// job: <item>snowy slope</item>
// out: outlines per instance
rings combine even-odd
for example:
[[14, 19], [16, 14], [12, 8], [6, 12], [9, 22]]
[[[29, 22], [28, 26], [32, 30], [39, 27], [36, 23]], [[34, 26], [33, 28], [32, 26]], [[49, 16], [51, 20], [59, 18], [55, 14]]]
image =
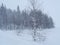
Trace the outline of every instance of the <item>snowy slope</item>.
[[60, 45], [59, 41], [60, 43], [60, 28], [54, 28], [56, 29], [52, 29], [48, 30], [51, 32], [47, 33], [48, 34], [47, 37], [46, 41], [44, 43], [34, 42], [32, 39], [31, 35], [28, 34], [30, 34], [29, 31], [25, 30], [27, 31], [22, 32], [23, 34], [18, 36], [16, 35], [16, 31], [1, 31], [0, 29], [0, 45]]

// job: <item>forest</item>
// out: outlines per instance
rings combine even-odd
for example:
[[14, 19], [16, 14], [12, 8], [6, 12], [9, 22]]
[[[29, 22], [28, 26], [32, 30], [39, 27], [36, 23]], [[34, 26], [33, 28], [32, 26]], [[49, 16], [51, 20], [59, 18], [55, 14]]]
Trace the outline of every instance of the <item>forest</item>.
[[17, 5], [17, 10], [7, 9], [6, 6], [4, 6], [3, 2], [1, 6], [0, 4], [0, 29], [25, 29], [23, 28], [32, 29], [35, 27], [37, 28], [35, 29], [40, 28], [45, 29], [50, 28], [54, 28], [54, 23], [52, 17], [48, 16], [48, 14], [43, 13], [43, 11], [35, 9], [31, 9], [30, 11], [26, 10], [20, 11], [20, 7], [18, 6]]

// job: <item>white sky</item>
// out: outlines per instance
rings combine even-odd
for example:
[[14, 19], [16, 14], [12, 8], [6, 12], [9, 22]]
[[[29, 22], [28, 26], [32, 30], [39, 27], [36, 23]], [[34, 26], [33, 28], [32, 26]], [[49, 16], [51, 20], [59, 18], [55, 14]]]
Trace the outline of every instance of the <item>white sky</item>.
[[[49, 16], [53, 17], [54, 22], [56, 26], [56, 27], [60, 27], [60, 19], [59, 21], [60, 17], [60, 0], [40, 0], [42, 1], [41, 6], [45, 13], [46, 12]], [[7, 8], [10, 8], [14, 10], [15, 8], [16, 10], [17, 5], [19, 5], [21, 10], [22, 10], [29, 6], [29, 2], [26, 1], [28, 0], [0, 0], [0, 6], [3, 1], [4, 5], [6, 5]]]

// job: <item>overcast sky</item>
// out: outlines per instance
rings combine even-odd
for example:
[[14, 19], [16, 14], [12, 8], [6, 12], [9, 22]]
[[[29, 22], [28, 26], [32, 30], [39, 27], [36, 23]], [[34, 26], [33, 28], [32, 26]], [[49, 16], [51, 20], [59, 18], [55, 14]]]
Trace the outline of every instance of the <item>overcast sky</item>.
[[[60, 0], [41, 0], [41, 4], [40, 8], [50, 16], [52, 17], [54, 22], [56, 26], [56, 27], [60, 27]], [[25, 9], [27, 7], [28, 9], [29, 5], [29, 1], [28, 3], [27, 0], [0, 0], [0, 6], [3, 1], [4, 5], [6, 5], [7, 8], [10, 8], [14, 10], [15, 8], [16, 10], [17, 5], [19, 5], [21, 10]], [[39, 2], [40, 2], [40, 1], [39, 0]]]

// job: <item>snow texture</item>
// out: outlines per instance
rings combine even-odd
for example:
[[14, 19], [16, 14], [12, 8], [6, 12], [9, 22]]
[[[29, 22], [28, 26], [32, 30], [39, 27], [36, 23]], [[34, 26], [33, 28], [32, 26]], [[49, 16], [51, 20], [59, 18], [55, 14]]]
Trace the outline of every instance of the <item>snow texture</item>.
[[[59, 28], [54, 28], [56, 29], [49, 29], [49, 31], [46, 32], [48, 32], [47, 35], [47, 39], [43, 42], [42, 43], [38, 42], [34, 42], [32, 39], [32, 37], [29, 30], [25, 30], [21, 33], [19, 34], [22, 34], [17, 36], [16, 33], [17, 35], [16, 31], [1, 31], [0, 29], [0, 45], [60, 45], [59, 41], [60, 43], [60, 32]], [[47, 29], [47, 30], [48, 30], [48, 29]]]

